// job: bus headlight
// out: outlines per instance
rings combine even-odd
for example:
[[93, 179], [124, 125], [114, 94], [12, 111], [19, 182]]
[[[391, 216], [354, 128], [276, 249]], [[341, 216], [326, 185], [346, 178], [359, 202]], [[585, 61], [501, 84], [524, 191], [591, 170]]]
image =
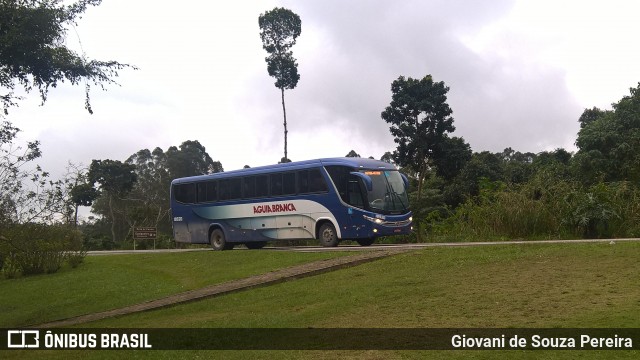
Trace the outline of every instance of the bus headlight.
[[409, 220], [411, 223], [413, 221], [413, 217], [410, 217]]
[[376, 224], [382, 224], [383, 222], [383, 220], [378, 218], [368, 217], [370, 216], [363, 215], [363, 216], [365, 219], [375, 223]]

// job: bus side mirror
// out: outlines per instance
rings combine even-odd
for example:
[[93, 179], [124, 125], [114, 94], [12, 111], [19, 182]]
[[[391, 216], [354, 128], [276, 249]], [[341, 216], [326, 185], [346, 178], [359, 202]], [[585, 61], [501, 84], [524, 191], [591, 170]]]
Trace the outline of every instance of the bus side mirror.
[[405, 189], [408, 190], [409, 188], [409, 180], [407, 176], [405, 174], [401, 173], [400, 174], [404, 183]]
[[372, 182], [371, 178], [367, 175], [363, 173], [359, 172], [350, 172], [350, 176], [351, 175], [358, 177], [363, 180], [363, 184], [364, 183], [366, 188], [368, 191], [372, 191]]

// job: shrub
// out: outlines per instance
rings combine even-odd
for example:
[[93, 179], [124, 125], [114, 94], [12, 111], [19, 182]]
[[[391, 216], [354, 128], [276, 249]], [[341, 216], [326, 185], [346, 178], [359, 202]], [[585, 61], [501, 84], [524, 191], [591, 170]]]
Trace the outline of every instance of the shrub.
[[65, 260], [77, 266], [87, 253], [82, 251], [82, 239], [81, 234], [70, 226], [57, 225], [29, 224], [11, 225], [5, 229], [3, 235], [0, 239], [0, 256], [3, 260], [2, 274], [8, 278], [13, 278], [19, 275], [28, 275], [48, 273], [53, 273], [59, 270]]
[[69, 265], [73, 268], [75, 268], [80, 264], [82, 263], [87, 253], [86, 250], [80, 250], [78, 251], [68, 251], [66, 254], [67, 261]]

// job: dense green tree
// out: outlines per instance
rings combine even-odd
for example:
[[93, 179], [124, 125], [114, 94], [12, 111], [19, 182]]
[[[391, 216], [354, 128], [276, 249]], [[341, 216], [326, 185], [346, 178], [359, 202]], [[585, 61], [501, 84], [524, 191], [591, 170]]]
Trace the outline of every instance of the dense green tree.
[[352, 150], [345, 156], [347, 157], [351, 157], [360, 158], [361, 156], [353, 150]]
[[585, 109], [578, 120], [580, 124], [581, 129], [590, 124], [594, 121], [603, 116], [609, 113], [611, 111], [604, 111], [596, 107], [594, 107], [590, 109]]
[[93, 202], [99, 195], [98, 191], [94, 187], [93, 185], [88, 183], [88, 169], [80, 165], [69, 163], [66, 173], [63, 180], [66, 192], [65, 195], [69, 209], [68, 216], [66, 222], [72, 224], [77, 227], [78, 223], [78, 210], [80, 206], [91, 206]]
[[442, 156], [446, 156], [445, 144], [448, 140], [446, 134], [455, 130], [453, 123], [452, 111], [447, 102], [447, 93], [449, 89], [443, 82], [434, 82], [430, 74], [421, 79], [406, 78], [401, 76], [391, 84], [392, 100], [389, 106], [382, 112], [381, 116], [387, 123], [391, 124], [390, 131], [398, 145], [393, 154], [396, 164], [403, 167], [412, 167], [418, 175], [418, 200], [421, 196], [422, 184], [429, 170], [438, 163], [443, 164]]
[[295, 89], [300, 78], [297, 68], [297, 63], [290, 49], [296, 42], [297, 37], [301, 34], [301, 21], [299, 16], [290, 10], [277, 7], [260, 15], [259, 19], [260, 35], [264, 49], [270, 54], [266, 58], [268, 74], [276, 79], [275, 86], [281, 90], [281, 101], [282, 105], [284, 122], [284, 156], [282, 162], [289, 162], [287, 147], [287, 121], [284, 94], [284, 89]]
[[[117, 160], [108, 160], [93, 160], [90, 166], [88, 174], [88, 180], [89, 184], [98, 184], [98, 189], [107, 203], [108, 212], [111, 222], [111, 233], [113, 242], [117, 242], [116, 231], [116, 202], [122, 200], [125, 194], [131, 191], [137, 179], [135, 172], [135, 165], [123, 163]], [[95, 211], [97, 214], [101, 211]]]
[[[93, 202], [92, 211], [103, 217], [92, 224], [85, 224], [84, 229], [89, 235], [91, 246], [98, 248], [109, 248], [122, 245], [112, 239], [124, 239], [129, 235], [133, 226], [149, 226], [158, 228], [159, 237], [170, 238], [172, 232], [169, 214], [170, 197], [170, 184], [173, 179], [181, 177], [200, 175], [224, 171], [219, 161], [213, 161], [202, 145], [197, 141], [185, 141], [179, 146], [170, 146], [166, 152], [157, 146], [154, 150], [142, 149], [133, 154], [121, 165], [123, 169], [127, 168], [127, 174], [135, 178], [129, 189], [117, 196], [110, 196], [110, 193], [102, 191], [101, 195]], [[95, 177], [94, 172], [89, 174]]]
[[115, 82], [113, 78], [119, 76], [117, 71], [130, 66], [116, 61], [103, 61], [88, 59], [83, 55], [78, 54], [65, 46], [68, 29], [73, 26], [89, 6], [98, 6], [102, 0], [80, 0], [68, 5], [63, 0], [0, 0], [0, 87], [8, 92], [0, 95], [5, 115], [10, 106], [16, 105], [15, 101], [20, 98], [15, 96], [14, 92], [18, 86], [27, 93], [34, 89], [38, 90], [43, 104], [46, 100], [49, 89], [54, 88], [60, 83], [67, 81], [74, 85], [85, 82], [85, 108], [92, 114], [89, 94], [90, 83], [102, 87]]
[[394, 163], [393, 154], [390, 152], [388, 151], [383, 154], [383, 156], [379, 159], [382, 161], [393, 164]]
[[168, 149], [164, 155], [166, 158], [166, 165], [171, 179], [190, 176], [209, 174], [224, 171], [220, 161], [213, 161], [207, 152], [205, 147], [196, 140], [194, 141], [189, 140], [184, 142], [178, 147], [173, 146]]
[[497, 155], [487, 151], [485, 151], [478, 153], [474, 153], [461, 172], [458, 179], [462, 185], [465, 192], [471, 196], [475, 196], [479, 195], [480, 185], [481, 180], [490, 181], [491, 182], [503, 180], [503, 166], [502, 161]]
[[581, 127], [576, 142], [579, 150], [574, 157], [572, 165], [576, 173], [584, 182], [591, 184], [601, 181], [619, 181], [623, 180], [640, 181], [640, 82], [637, 88], [630, 88], [630, 95], [624, 97], [617, 103], [613, 104], [613, 111], [592, 111], [592, 116], [585, 113], [581, 116]]
[[[135, 169], [137, 180], [132, 190], [127, 198], [126, 206], [128, 207], [128, 221], [133, 226], [149, 226], [156, 227], [160, 231], [170, 233], [169, 208], [169, 193], [170, 183], [172, 179], [167, 163], [167, 157], [161, 148], [157, 147], [152, 151], [145, 149], [139, 151], [128, 158], [125, 163], [135, 165]], [[197, 163], [197, 161], [191, 161], [191, 163]]]
[[433, 165], [435, 166], [437, 175], [441, 177], [446, 181], [451, 181], [458, 175], [472, 156], [472, 151], [470, 145], [464, 141], [464, 139], [460, 137], [449, 137], [446, 133], [443, 140], [434, 149]]
[[503, 180], [509, 184], [519, 184], [527, 182], [530, 178], [533, 172], [532, 164], [536, 156], [536, 154], [529, 152], [524, 153], [513, 150], [510, 146], [501, 152], [496, 154], [502, 161], [504, 166], [503, 173]]
[[99, 195], [97, 191], [91, 184], [85, 183], [81, 183], [74, 186], [71, 190], [71, 200], [74, 205], [75, 209], [74, 213], [75, 219], [74, 223], [77, 225], [78, 206], [91, 206], [93, 202]]

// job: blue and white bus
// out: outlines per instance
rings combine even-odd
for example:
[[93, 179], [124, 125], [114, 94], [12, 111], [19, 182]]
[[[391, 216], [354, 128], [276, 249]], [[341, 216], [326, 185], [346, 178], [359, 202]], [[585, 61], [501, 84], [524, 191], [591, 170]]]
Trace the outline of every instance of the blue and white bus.
[[175, 241], [196, 244], [210, 244], [214, 250], [232, 249], [236, 244], [245, 244], [249, 249], [262, 248], [268, 240], [283, 239], [318, 239], [323, 246], [337, 246], [340, 240], [354, 240], [363, 246], [371, 245], [377, 237], [410, 233], [412, 229], [412, 214], [409, 208], [407, 192], [408, 179], [391, 164], [376, 160], [356, 158], [330, 158], [280, 164], [177, 179], [171, 183], [171, 211]]

